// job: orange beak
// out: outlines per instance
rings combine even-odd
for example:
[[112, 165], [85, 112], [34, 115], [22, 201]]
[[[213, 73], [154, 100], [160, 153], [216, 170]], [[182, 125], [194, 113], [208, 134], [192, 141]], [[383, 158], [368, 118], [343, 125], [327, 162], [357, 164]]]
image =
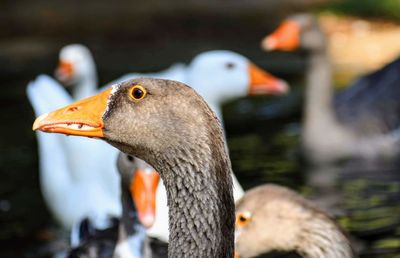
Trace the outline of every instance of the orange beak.
[[234, 257], [235, 258], [240, 258], [240, 256], [235, 250]]
[[300, 25], [294, 21], [288, 20], [282, 23], [273, 33], [263, 39], [261, 45], [264, 50], [268, 51], [277, 50], [288, 51], [292, 51], [300, 47]]
[[69, 79], [73, 76], [74, 72], [74, 67], [72, 63], [61, 60], [60, 60], [59, 64], [55, 72], [55, 76], [60, 80], [64, 81]]
[[58, 110], [48, 113], [42, 115], [36, 119], [33, 125], [33, 130], [39, 130], [44, 132], [59, 133], [70, 135], [104, 138], [103, 131], [104, 124], [103, 123], [102, 117], [106, 109], [109, 96], [112, 89], [112, 87], [96, 95], [76, 102]]
[[156, 205], [156, 192], [159, 181], [159, 174], [155, 171], [144, 171], [140, 169], [137, 169], [132, 179], [130, 188], [131, 194], [136, 206], [138, 212], [138, 216], [140, 221], [146, 228], [150, 228], [154, 223], [155, 219]]
[[248, 95], [265, 95], [269, 94], [276, 95], [286, 94], [289, 90], [288, 84], [284, 81], [280, 79], [265, 71], [253, 64], [249, 64], [248, 70], [250, 77], [250, 84], [249, 88]]

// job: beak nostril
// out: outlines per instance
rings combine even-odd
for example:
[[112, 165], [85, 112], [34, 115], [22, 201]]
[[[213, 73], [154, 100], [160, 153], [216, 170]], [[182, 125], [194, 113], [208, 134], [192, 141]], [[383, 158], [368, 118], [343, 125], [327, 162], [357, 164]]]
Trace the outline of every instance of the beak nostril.
[[73, 106], [67, 109], [69, 110], [66, 111], [71, 112], [75, 112], [79, 110], [79, 107], [77, 106]]

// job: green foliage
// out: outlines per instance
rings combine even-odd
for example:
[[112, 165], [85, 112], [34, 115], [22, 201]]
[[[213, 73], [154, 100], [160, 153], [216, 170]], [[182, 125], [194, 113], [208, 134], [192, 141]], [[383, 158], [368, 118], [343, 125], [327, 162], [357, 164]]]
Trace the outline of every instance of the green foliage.
[[391, 19], [400, 20], [400, 0], [344, 0], [335, 2], [328, 7], [328, 9], [339, 13], [354, 15], [369, 17], [389, 18]]

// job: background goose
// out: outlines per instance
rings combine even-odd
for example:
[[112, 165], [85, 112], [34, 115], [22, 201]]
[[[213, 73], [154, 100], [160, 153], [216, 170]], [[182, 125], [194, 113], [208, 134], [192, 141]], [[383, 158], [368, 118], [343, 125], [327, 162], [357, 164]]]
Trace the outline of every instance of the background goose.
[[368, 158], [396, 156], [399, 152], [399, 146], [400, 135], [398, 134], [400, 102], [396, 100], [400, 97], [400, 93], [398, 85], [400, 81], [400, 62], [397, 60], [378, 71], [366, 76], [361, 77], [346, 89], [335, 95], [333, 94], [332, 79], [332, 73], [326, 48], [327, 44], [324, 35], [319, 28], [318, 24], [313, 16], [303, 14], [289, 17], [274, 33], [264, 39], [262, 43], [263, 48], [267, 50], [274, 50], [274, 49], [291, 51], [301, 47], [310, 50], [310, 61], [307, 73], [307, 82], [303, 144], [309, 154], [310, 160], [318, 163], [351, 157], [364, 157]]
[[355, 257], [349, 241], [338, 225], [327, 215], [301, 196], [287, 188], [270, 184], [256, 187], [246, 192], [242, 199], [237, 202], [236, 207], [235, 244], [235, 258], [241, 258], [254, 257], [274, 251], [296, 252], [304, 257], [311, 258], [350, 258]]
[[[234, 207], [231, 176], [231, 167], [221, 127], [215, 115], [199, 95], [189, 87], [175, 81], [140, 78], [117, 85], [97, 95], [72, 104], [58, 110], [40, 116], [33, 125], [33, 129], [56, 133], [102, 138], [122, 151], [140, 158], [146, 161], [159, 171], [166, 187], [169, 207], [169, 219], [170, 235], [168, 257], [232, 257], [234, 240]], [[70, 126], [73, 124], [83, 125], [82, 127]]]
[[[148, 203], [154, 204], [155, 193], [157, 188], [159, 177], [158, 173], [154, 171], [144, 171], [136, 166], [141, 162], [136, 162], [134, 157], [119, 152], [117, 163], [118, 171], [121, 177], [121, 192], [122, 214], [121, 218], [110, 218], [110, 226], [103, 230], [97, 229], [91, 218], [87, 218], [77, 224], [71, 234], [71, 243], [72, 249], [68, 257], [82, 258], [87, 257], [97, 258], [104, 257], [127, 258], [136, 258], [167, 257], [154, 254], [150, 248], [150, 241], [146, 236], [145, 227], [141, 224], [139, 216], [141, 209], [140, 204], [144, 201]], [[139, 203], [139, 209], [136, 207]]]
[[[45, 135], [41, 132], [37, 132], [38, 145], [39, 149], [40, 175], [41, 190], [47, 205], [56, 219], [64, 228], [70, 229], [75, 223], [90, 215], [98, 228], [104, 228], [107, 224], [108, 216], [119, 216], [121, 212], [120, 204], [114, 200], [119, 200], [119, 179], [115, 166], [116, 150], [100, 141], [92, 141], [82, 138], [67, 139], [60, 135]], [[37, 115], [69, 103], [73, 101], [65, 89], [50, 77], [41, 74], [35, 81], [30, 82], [27, 88], [27, 95], [34, 110]], [[104, 163], [99, 163], [99, 158]]]
[[222, 122], [222, 114], [221, 105], [225, 102], [238, 98], [250, 95], [264, 95], [268, 94], [275, 95], [285, 94], [289, 89], [287, 83], [262, 70], [252, 63], [245, 57], [232, 51], [222, 50], [215, 50], [201, 53], [194, 57], [188, 66], [176, 65], [169, 69], [160, 73], [148, 74], [140, 74], [136, 73], [128, 74], [112, 82], [112, 84], [126, 80], [143, 76], [147, 77], [174, 80], [190, 85], [204, 98], [217, 115]]
[[[122, 193], [121, 200], [123, 208], [123, 214], [121, 220], [119, 231], [119, 237], [114, 256], [116, 258], [138, 258], [161, 257], [155, 252], [153, 253], [150, 247], [150, 239], [147, 238], [145, 228], [142, 223], [148, 221], [140, 215], [144, 213], [154, 215], [154, 208], [157, 186], [159, 182], [159, 174], [152, 170], [146, 170], [141, 166], [141, 162], [136, 160], [137, 158], [120, 152], [117, 162], [117, 166], [121, 177], [121, 185]], [[148, 212], [149, 208], [153, 211]]]

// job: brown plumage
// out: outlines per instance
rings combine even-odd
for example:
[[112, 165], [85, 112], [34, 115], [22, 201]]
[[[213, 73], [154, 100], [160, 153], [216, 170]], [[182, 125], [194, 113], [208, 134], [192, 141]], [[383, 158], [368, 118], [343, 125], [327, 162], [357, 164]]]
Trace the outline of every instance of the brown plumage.
[[[214, 114], [204, 101], [193, 89], [179, 82], [155, 79], [139, 78], [116, 85], [111, 89], [91, 98], [70, 105], [62, 109], [40, 117], [35, 121], [34, 128], [44, 131], [102, 138], [122, 151], [146, 161], [160, 173], [166, 187], [169, 209], [169, 223], [170, 230], [169, 257], [232, 257], [234, 237], [234, 206], [232, 193], [231, 170], [230, 162], [224, 142], [221, 127]], [[133, 96], [131, 91], [139, 85], [145, 93], [139, 100]]]
[[307, 258], [351, 258], [355, 257], [349, 241], [346, 236], [340, 228], [329, 216], [303, 197], [287, 188], [271, 184], [267, 184], [252, 189], [246, 192], [243, 198], [236, 203], [236, 212], [235, 251], [242, 258], [252, 257], [274, 251], [294, 251]]

